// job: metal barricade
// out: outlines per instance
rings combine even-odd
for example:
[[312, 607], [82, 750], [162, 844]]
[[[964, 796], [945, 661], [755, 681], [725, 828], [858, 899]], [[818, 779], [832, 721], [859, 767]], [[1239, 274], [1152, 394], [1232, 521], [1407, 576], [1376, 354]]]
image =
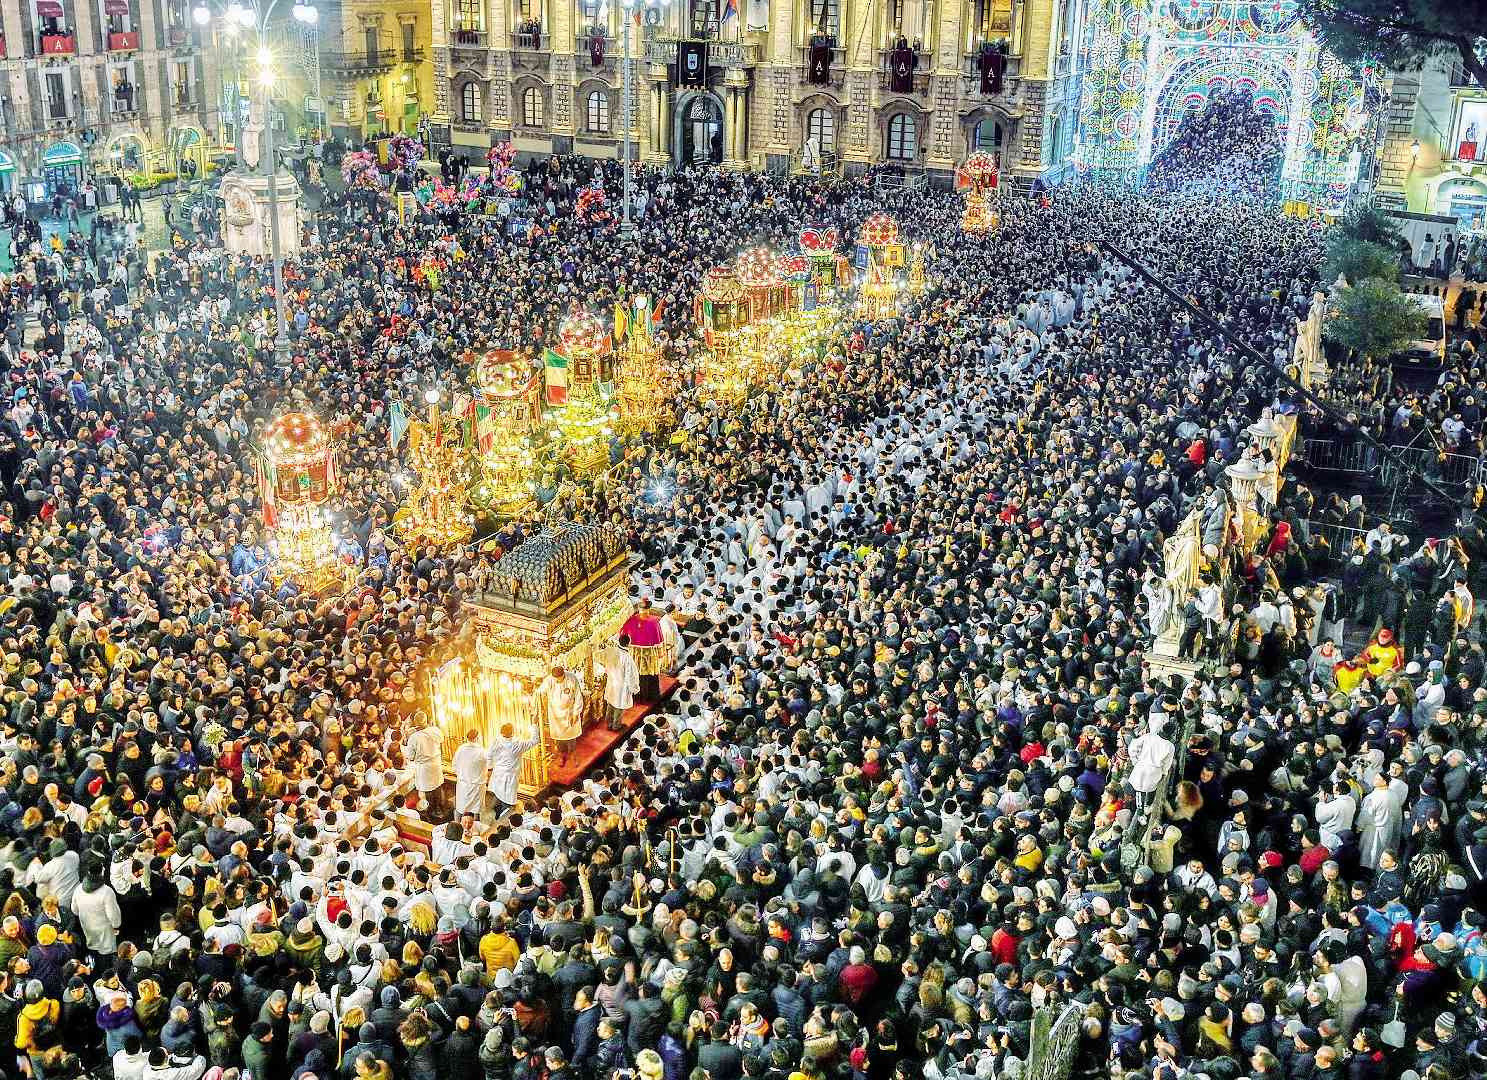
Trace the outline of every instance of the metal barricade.
[[1372, 472], [1377, 466], [1379, 455], [1375, 448], [1361, 441], [1340, 442], [1330, 439], [1298, 439], [1294, 455], [1295, 460], [1302, 461], [1315, 470], [1359, 474]]
[[[1481, 461], [1477, 457], [1438, 450], [1432, 446], [1392, 446], [1391, 450], [1402, 460], [1441, 485], [1463, 488], [1477, 483], [1481, 470]], [[1384, 457], [1380, 477], [1386, 485], [1392, 485], [1405, 478], [1398, 464], [1393, 460]]]
[[1337, 524], [1314, 521], [1308, 521], [1301, 524], [1305, 531], [1313, 540], [1324, 539], [1334, 558], [1340, 559], [1355, 553], [1360, 553], [1366, 550], [1365, 539], [1368, 531]]

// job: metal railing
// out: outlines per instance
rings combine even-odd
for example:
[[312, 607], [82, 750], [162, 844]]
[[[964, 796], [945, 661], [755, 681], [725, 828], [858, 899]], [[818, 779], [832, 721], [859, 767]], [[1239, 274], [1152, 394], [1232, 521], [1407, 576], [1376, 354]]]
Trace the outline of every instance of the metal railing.
[[[760, 63], [761, 51], [759, 45], [751, 43], [709, 41], [707, 43], [707, 57], [709, 66], [750, 66]], [[678, 40], [700, 40], [657, 36], [645, 42], [645, 59], [652, 63], [670, 64], [676, 61]]]
[[1368, 530], [1351, 527], [1339, 524], [1319, 521], [1300, 521], [1297, 526], [1303, 533], [1311, 538], [1312, 542], [1325, 541], [1327, 547], [1334, 559], [1341, 559], [1356, 553], [1363, 553], [1367, 551], [1366, 538]]
[[391, 49], [379, 49], [345, 52], [328, 52], [322, 54], [324, 64], [330, 70], [349, 71], [391, 67], [397, 62], [399, 51]]
[[[1476, 483], [1481, 471], [1481, 462], [1479, 458], [1438, 449], [1432, 446], [1417, 447], [1391, 447], [1400, 458], [1432, 479], [1443, 485], [1460, 487]], [[1381, 478], [1385, 484], [1391, 485], [1403, 479], [1399, 465], [1394, 460], [1384, 459], [1382, 463]]]
[[843, 162], [838, 152], [834, 149], [824, 150], [818, 154], [814, 165], [807, 165], [804, 159], [804, 152], [800, 150], [792, 152], [790, 170], [792, 175], [831, 176], [840, 177], [843, 171]]

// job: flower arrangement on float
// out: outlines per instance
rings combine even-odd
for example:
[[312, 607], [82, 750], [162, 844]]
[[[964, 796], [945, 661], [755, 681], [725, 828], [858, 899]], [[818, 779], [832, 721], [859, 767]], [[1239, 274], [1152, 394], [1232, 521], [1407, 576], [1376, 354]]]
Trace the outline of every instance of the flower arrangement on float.
[[384, 179], [374, 154], [369, 151], [357, 151], [346, 154], [341, 163], [341, 173], [343, 181], [348, 188], [366, 190], [381, 190], [384, 186]]

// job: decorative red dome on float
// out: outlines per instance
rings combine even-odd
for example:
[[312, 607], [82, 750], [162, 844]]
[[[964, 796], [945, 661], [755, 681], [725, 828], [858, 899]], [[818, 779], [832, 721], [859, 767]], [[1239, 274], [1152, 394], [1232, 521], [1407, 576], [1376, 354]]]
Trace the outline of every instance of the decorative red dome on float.
[[767, 288], [779, 285], [783, 280], [776, 257], [766, 246], [756, 246], [745, 251], [738, 258], [736, 264], [736, 272], [739, 283], [746, 288]]
[[801, 249], [808, 255], [815, 254], [828, 254], [834, 251], [838, 245], [840, 239], [838, 231], [835, 226], [816, 224], [804, 226], [798, 238]]
[[323, 458], [330, 443], [330, 433], [318, 417], [308, 412], [295, 411], [280, 415], [268, 424], [262, 433], [262, 444], [265, 453], [278, 467]]
[[608, 343], [609, 330], [601, 320], [587, 311], [578, 311], [566, 319], [560, 326], [558, 334], [563, 353], [571, 358], [577, 353], [587, 352], [592, 353], [602, 352]]
[[534, 373], [533, 366], [519, 358], [512, 349], [494, 349], [486, 352], [475, 361], [472, 371], [472, 382], [479, 392], [489, 397], [505, 398], [518, 396], [525, 391]]
[[788, 278], [799, 278], [810, 275], [810, 264], [804, 256], [795, 255], [784, 258], [783, 265]]
[[703, 278], [702, 291], [705, 298], [715, 303], [728, 303], [735, 302], [742, 298], [743, 289], [733, 269], [726, 266], [718, 266], [709, 270]]
[[970, 155], [961, 166], [961, 172], [970, 180], [979, 186], [991, 187], [996, 185], [998, 174], [998, 167], [995, 158], [989, 153], [979, 151]]
[[896, 243], [899, 235], [899, 227], [896, 219], [885, 213], [879, 212], [871, 215], [864, 222], [861, 229], [861, 243], [871, 247], [881, 247]]

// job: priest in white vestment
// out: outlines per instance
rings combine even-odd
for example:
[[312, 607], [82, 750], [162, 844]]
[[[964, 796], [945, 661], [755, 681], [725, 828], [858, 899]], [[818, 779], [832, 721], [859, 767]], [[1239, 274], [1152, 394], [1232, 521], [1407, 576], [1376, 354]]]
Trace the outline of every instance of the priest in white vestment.
[[465, 740], [453, 756], [452, 763], [456, 783], [454, 817], [469, 813], [479, 817], [483, 813], [486, 787], [486, 751], [478, 742], [478, 732], [472, 728], [466, 734]]

